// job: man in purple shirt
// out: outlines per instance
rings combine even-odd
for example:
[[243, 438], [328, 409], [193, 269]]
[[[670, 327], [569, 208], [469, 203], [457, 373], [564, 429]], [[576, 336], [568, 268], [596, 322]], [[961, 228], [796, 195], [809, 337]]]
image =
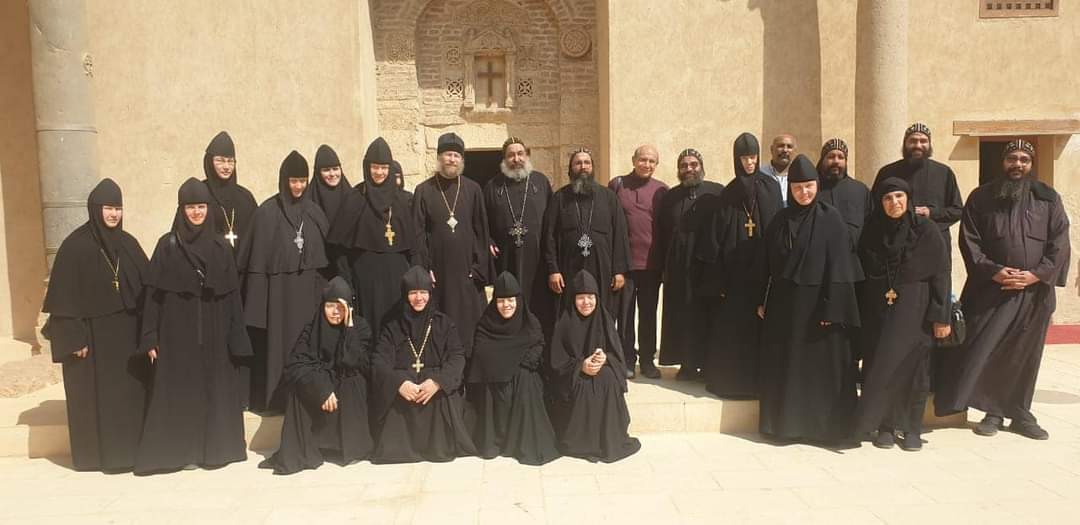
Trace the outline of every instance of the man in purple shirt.
[[[657, 311], [663, 254], [653, 242], [655, 227], [655, 218], [662, 199], [668, 188], [666, 184], [652, 177], [660, 159], [655, 146], [643, 145], [636, 149], [632, 158], [634, 169], [629, 174], [613, 178], [609, 183], [609, 188], [615, 192], [627, 219], [630, 250], [630, 267], [620, 299], [618, 318], [618, 329], [626, 358], [628, 379], [635, 376], [634, 366], [639, 357], [641, 372], [646, 378], [657, 379], [661, 376], [654, 363], [657, 346]], [[640, 345], [635, 345], [635, 310], [639, 310]]]

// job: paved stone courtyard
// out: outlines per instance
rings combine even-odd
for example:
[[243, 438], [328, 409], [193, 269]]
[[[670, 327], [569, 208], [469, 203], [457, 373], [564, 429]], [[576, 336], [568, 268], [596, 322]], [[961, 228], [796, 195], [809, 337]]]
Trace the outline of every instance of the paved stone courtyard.
[[64, 459], [0, 458], [0, 522], [7, 523], [297, 523], [483, 523], [641, 523], [664, 524], [691, 523], [953, 523], [1072, 523], [1080, 511], [1080, 345], [1048, 346], [1033, 410], [1053, 436], [1049, 442], [1035, 442], [1004, 431], [994, 438], [981, 438], [965, 428], [940, 428], [926, 434], [923, 452], [881, 451], [865, 443], [858, 449], [835, 451], [803, 445], [776, 446], [761, 443], [754, 434], [686, 433], [649, 433], [641, 435], [642, 452], [612, 466], [564, 458], [542, 467], [525, 467], [509, 459], [483, 460], [467, 457], [448, 464], [326, 466], [284, 478], [256, 468], [263, 456], [251, 453], [249, 461], [214, 471], [188, 471], [153, 477], [72, 472]]

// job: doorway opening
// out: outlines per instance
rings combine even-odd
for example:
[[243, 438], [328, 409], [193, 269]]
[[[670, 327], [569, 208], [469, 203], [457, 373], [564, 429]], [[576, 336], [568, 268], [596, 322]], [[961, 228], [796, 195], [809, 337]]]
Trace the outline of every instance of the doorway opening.
[[489, 180], [497, 175], [500, 171], [500, 164], [503, 159], [501, 150], [468, 150], [465, 154], [465, 166], [464, 175], [483, 187], [484, 187]]
[[[1002, 173], [1002, 156], [1005, 147], [1009, 141], [1020, 139], [1026, 140], [1030, 142], [1038, 148], [1038, 143], [1036, 137], [1028, 136], [997, 136], [993, 137], [981, 137], [979, 145], [979, 186], [991, 181]], [[1043, 179], [1042, 173], [1039, 179]]]

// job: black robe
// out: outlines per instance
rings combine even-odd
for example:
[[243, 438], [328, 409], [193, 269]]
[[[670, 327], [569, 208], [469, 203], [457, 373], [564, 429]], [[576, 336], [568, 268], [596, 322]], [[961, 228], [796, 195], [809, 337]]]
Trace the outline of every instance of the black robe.
[[[864, 357], [862, 389], [855, 416], [854, 433], [859, 436], [882, 427], [916, 433], [920, 432], [926, 397], [930, 387], [930, 353], [934, 346], [933, 323], [949, 323], [948, 268], [947, 248], [935, 224], [910, 212], [903, 219], [905, 226], [884, 218], [884, 212], [878, 211], [879, 216], [870, 219], [859, 245], [859, 254], [866, 277], [858, 291], [861, 324], [860, 335]], [[891, 306], [885, 296], [890, 289], [896, 294]], [[887, 243], [895, 244], [895, 257], [887, 253]]]
[[212, 239], [204, 249], [206, 284], [202, 286], [177, 233], [168, 233], [159, 239], [151, 260], [147, 283], [140, 350], [143, 355], [151, 348], [158, 348], [158, 357], [152, 366], [153, 376], [142, 435], [136, 456], [135, 471], [141, 473], [178, 469], [190, 464], [217, 466], [246, 459], [242, 400], [237, 369], [231, 357], [252, 356], [251, 347], [245, 331], [236, 268], [231, 248], [220, 238]]
[[[334, 451], [336, 460], [344, 464], [367, 458], [374, 447], [369, 425], [368, 384], [373, 336], [369, 326], [363, 318], [353, 317], [354, 327], [332, 326], [325, 319], [322, 308], [318, 308], [316, 318], [306, 326], [286, 362], [285, 380], [289, 393], [278, 451], [259, 467], [273, 468], [275, 474], [291, 474], [301, 470], [318, 468], [324, 461], [323, 450]], [[330, 414], [320, 408], [333, 392], [338, 401], [338, 409]]]
[[[507, 270], [514, 275], [522, 285], [524, 300], [540, 321], [544, 331], [545, 338], [549, 338], [554, 324], [554, 299], [547, 283], [548, 276], [543, 262], [542, 249], [543, 220], [552, 192], [549, 179], [543, 174], [534, 170], [530, 175], [528, 181], [514, 182], [501, 173], [490, 180], [484, 187], [484, 201], [490, 224], [490, 233], [494, 244], [501, 251], [494, 261], [496, 276]], [[523, 237], [523, 246], [518, 247], [510, 231], [514, 223], [514, 217], [521, 218], [527, 231]], [[528, 192], [523, 214], [522, 209], [523, 195], [527, 183]]]
[[[706, 387], [711, 393], [724, 398], [757, 398], [759, 391], [759, 369], [762, 321], [756, 314], [756, 308], [763, 300], [763, 290], [767, 278], [756, 265], [764, 249], [765, 235], [775, 216], [783, 208], [779, 184], [770, 176], [758, 172], [751, 175], [740, 175], [729, 182], [706, 223], [702, 237], [695, 250], [699, 265], [696, 292], [708, 306], [708, 324], [710, 331], [704, 364]], [[755, 226], [751, 237], [746, 227], [748, 210]]]
[[[54, 260], [43, 308], [50, 316], [42, 332], [50, 341], [53, 362], [62, 364], [72, 462], [76, 470], [123, 470], [132, 468], [142, 426], [148, 370], [145, 357], [137, 355], [143, 279], [149, 261], [136, 239], [118, 228], [111, 235], [118, 245], [107, 251], [94, 231], [94, 225], [88, 222], [75, 230], [63, 241]], [[113, 252], [109, 259], [114, 265], [118, 259], [122, 293], [112, 288], [113, 272], [105, 257], [105, 252]], [[85, 347], [89, 350], [86, 358], [71, 355]], [[91, 206], [91, 213], [100, 213], [100, 206]]]
[[[625, 215], [615, 193], [606, 187], [595, 185], [591, 194], [573, 194], [572, 184], [568, 184], [554, 194], [546, 210], [544, 222], [543, 252], [547, 274], [561, 273], [567, 288], [575, 275], [582, 270], [588, 270], [599, 282], [599, 304], [617, 305], [611, 287], [613, 275], [627, 273], [630, 267], [628, 229]], [[565, 290], [557, 302], [556, 309], [560, 316], [562, 311], [573, 307], [573, 295]], [[588, 233], [593, 244], [587, 257], [582, 254], [583, 250], [577, 244], [583, 233]], [[581, 215], [580, 222], [578, 214], [579, 208]]]
[[819, 181], [820, 187], [816, 199], [831, 205], [839, 211], [849, 229], [849, 238], [853, 245], [853, 251], [858, 244], [865, 222], [875, 208], [871, 194], [865, 184], [845, 174], [842, 178], [834, 182], [828, 181], [826, 177]]
[[[424, 461], [445, 462], [461, 456], [473, 455], [476, 451], [464, 420], [464, 405], [460, 394], [465, 364], [465, 351], [454, 322], [447, 315], [437, 311], [430, 311], [431, 331], [427, 346], [422, 345], [424, 328], [412, 337], [417, 351], [422, 353], [422, 368], [418, 374], [413, 367], [415, 360], [409, 344], [410, 327], [403, 309], [410, 307], [404, 301], [396, 314], [386, 320], [372, 356], [373, 380], [371, 411], [374, 419], [375, 449], [371, 457], [373, 463], [399, 463]], [[398, 389], [405, 380], [419, 384], [430, 378], [441, 388], [426, 405], [409, 402], [400, 397]], [[427, 310], [434, 310], [430, 302]]]
[[[805, 208], [793, 202], [775, 217], [766, 233], [764, 258], [758, 266], [770, 278], [765, 299], [766, 312], [762, 331], [759, 428], [762, 434], [781, 439], [832, 440], [850, 436], [851, 419], [856, 403], [856, 370], [851, 351], [849, 327], [857, 327], [860, 321], [854, 285], [863, 275], [852, 252], [847, 228], [839, 212], [827, 203], [815, 202]], [[832, 323], [829, 327], [819, 326], [820, 320]]]
[[884, 166], [880, 169], [871, 188], [875, 191], [880, 183], [891, 176], [907, 181], [913, 193], [909, 196], [909, 207], [925, 206], [930, 208], [930, 220], [937, 224], [947, 246], [951, 246], [951, 235], [948, 228], [960, 220], [963, 206], [955, 175], [949, 166], [928, 158], [919, 166], [911, 164], [906, 160], [902, 159]]
[[[949, 351], [944, 355], [934, 407], [939, 415], [965, 411], [969, 406], [1002, 417], [1028, 419], [1047, 329], [1056, 306], [1054, 287], [1065, 287], [1070, 259], [1069, 223], [1060, 195], [1044, 183], [1032, 180], [1030, 188], [1015, 205], [1002, 204], [994, 197], [996, 183], [979, 186], [970, 194], [961, 225], [960, 247], [968, 275], [961, 298], [967, 325], [967, 338], [962, 347]], [[1021, 291], [1003, 290], [991, 278], [1004, 266], [1030, 271], [1039, 278], [1039, 282]]]
[[[210, 190], [213, 199], [208, 204], [209, 212], [213, 214], [214, 218], [215, 229], [221, 239], [232, 248], [234, 255], [241, 244], [247, 237], [252, 227], [254, 214], [258, 205], [252, 193], [246, 188], [238, 184], [236, 170], [228, 180], [221, 180], [213, 169], [211, 156], [207, 155], [204, 160], [205, 183]], [[233, 225], [233, 232], [236, 237], [235, 242], [231, 243], [225, 237], [228, 233], [228, 225]]]
[[695, 266], [698, 238], [714, 201], [719, 198], [724, 186], [713, 181], [703, 181], [700, 185], [691, 187], [680, 184], [666, 192], [661, 200], [657, 223], [657, 248], [663, 255], [662, 276], [663, 284], [663, 302], [659, 361], [663, 366], [680, 364], [695, 368], [703, 368], [709, 337], [709, 325], [707, 301], [693, 292], [697, 284], [693, 270]]
[[[433, 296], [438, 309], [452, 319], [460, 332], [467, 355], [471, 350], [473, 333], [486, 303], [484, 286], [494, 281], [494, 272], [488, 247], [489, 238], [488, 222], [481, 189], [476, 182], [461, 176], [451, 180], [435, 175], [417, 186], [413, 199], [413, 218], [416, 229], [416, 246], [422, 266], [433, 272], [436, 280]], [[455, 207], [455, 196], [460, 190], [455, 210], [456, 227], [453, 232], [447, 223], [450, 216], [449, 207]]]

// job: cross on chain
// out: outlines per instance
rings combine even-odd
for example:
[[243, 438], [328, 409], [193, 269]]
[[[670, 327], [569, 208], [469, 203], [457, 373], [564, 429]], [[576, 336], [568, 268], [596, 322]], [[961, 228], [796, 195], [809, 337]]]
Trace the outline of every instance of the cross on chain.
[[524, 237], [529, 231], [527, 227], [522, 222], [518, 221], [513, 224], [508, 233], [515, 238], [514, 245], [520, 248], [524, 246]]
[[225, 236], [223, 237], [229, 242], [232, 247], [235, 247], [235, 242], [238, 237], [232, 230], [229, 230]]

